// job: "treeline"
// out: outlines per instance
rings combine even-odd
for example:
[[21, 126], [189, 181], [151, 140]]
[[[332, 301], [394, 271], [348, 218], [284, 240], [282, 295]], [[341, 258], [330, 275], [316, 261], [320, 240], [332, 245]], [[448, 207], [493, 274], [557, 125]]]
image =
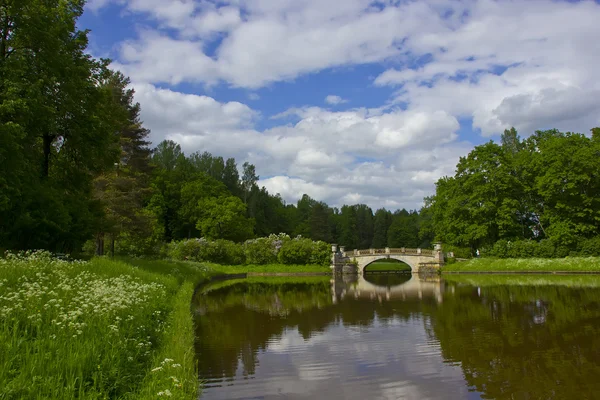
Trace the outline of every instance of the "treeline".
[[93, 58], [87, 51], [88, 32], [77, 29], [76, 23], [83, 11], [84, 1], [25, 1], [0, 3], [0, 249], [45, 249], [61, 252], [77, 252], [82, 249], [99, 254], [118, 252], [133, 254], [152, 253], [171, 241], [189, 238], [226, 239], [238, 242], [251, 238], [283, 233], [362, 248], [392, 246], [426, 246], [431, 238], [419, 235], [421, 221], [418, 212], [377, 210], [374, 214], [366, 205], [343, 206], [340, 210], [304, 195], [296, 204], [286, 204], [279, 195], [273, 195], [257, 185], [258, 179], [253, 165], [245, 162], [239, 172], [235, 161], [201, 151], [185, 156], [176, 142], [164, 141], [152, 150], [148, 141], [149, 132], [140, 121], [140, 105], [135, 102], [129, 79], [109, 68], [110, 60]]
[[349, 248], [389, 247], [428, 247], [431, 237], [419, 235], [421, 220], [418, 212], [402, 210], [394, 213], [381, 208], [374, 213], [371, 208], [363, 204], [333, 208], [304, 194], [296, 204], [287, 204], [279, 194], [273, 196], [263, 187], [259, 187], [255, 166], [247, 162], [243, 164], [240, 177], [236, 160], [232, 158], [226, 160], [207, 152], [196, 152], [186, 156], [177, 143], [165, 139], [153, 150], [150, 161], [153, 171], [149, 179], [150, 183], [149, 194], [144, 214], [151, 216], [153, 236], [145, 235], [143, 244], [127, 231], [116, 231], [118, 251], [131, 254], [157, 251], [155, 247], [160, 244], [192, 238], [221, 239], [238, 242], [257, 237], [266, 237], [272, 234], [284, 233], [294, 237], [299, 236], [329, 243], [334, 242], [345, 245]]
[[591, 137], [576, 133], [565, 133], [555, 130], [539, 131], [523, 141], [513, 127], [504, 131], [499, 144], [491, 142], [475, 147], [467, 156], [460, 159], [454, 176], [441, 178], [437, 183], [435, 195], [427, 199], [422, 214], [430, 216], [428, 225], [423, 229], [433, 232], [436, 238], [445, 243], [470, 248], [473, 253], [479, 248], [481, 253], [501, 257], [563, 257], [569, 255], [600, 255], [600, 128], [593, 128]]

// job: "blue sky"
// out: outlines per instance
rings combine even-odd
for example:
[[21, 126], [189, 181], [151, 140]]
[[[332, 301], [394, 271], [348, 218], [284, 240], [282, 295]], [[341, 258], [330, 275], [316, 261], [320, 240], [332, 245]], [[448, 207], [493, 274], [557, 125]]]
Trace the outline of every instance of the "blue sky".
[[418, 1], [312, 0], [90, 0], [78, 25], [91, 30], [90, 50], [95, 56], [113, 58], [113, 66], [130, 76], [143, 117], [155, 143], [167, 138], [179, 142], [186, 153], [205, 151], [255, 164], [263, 186], [293, 203], [304, 193], [333, 205], [362, 202], [374, 207], [419, 208], [424, 197], [433, 193], [435, 180], [453, 173], [456, 162], [474, 146], [497, 138], [504, 129], [515, 126], [524, 138], [537, 129], [555, 128], [586, 133], [600, 122], [599, 84], [600, 38], [600, 5], [594, 1], [422, 0]]

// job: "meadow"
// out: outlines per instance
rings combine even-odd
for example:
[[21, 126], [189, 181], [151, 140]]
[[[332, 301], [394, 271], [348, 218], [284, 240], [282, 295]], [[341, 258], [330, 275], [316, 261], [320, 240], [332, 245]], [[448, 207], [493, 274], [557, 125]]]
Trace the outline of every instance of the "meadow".
[[[7, 254], [0, 264], [0, 399], [105, 399], [109, 398], [144, 399], [167, 397], [175, 399], [191, 399], [197, 397], [199, 388], [194, 362], [193, 344], [194, 336], [190, 305], [195, 283], [176, 274], [152, 272], [123, 262], [99, 258], [88, 261], [68, 261], [56, 259], [46, 252], [26, 252], [19, 254]], [[187, 273], [196, 280], [208, 274], [193, 265]]]

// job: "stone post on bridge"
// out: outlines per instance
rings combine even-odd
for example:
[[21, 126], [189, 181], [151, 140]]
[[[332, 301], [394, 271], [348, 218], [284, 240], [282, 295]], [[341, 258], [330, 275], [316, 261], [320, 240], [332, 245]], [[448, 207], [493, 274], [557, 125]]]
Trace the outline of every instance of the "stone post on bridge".
[[441, 242], [438, 242], [434, 243], [434, 258], [437, 263], [441, 266], [444, 264], [444, 257], [442, 249], [442, 244]]

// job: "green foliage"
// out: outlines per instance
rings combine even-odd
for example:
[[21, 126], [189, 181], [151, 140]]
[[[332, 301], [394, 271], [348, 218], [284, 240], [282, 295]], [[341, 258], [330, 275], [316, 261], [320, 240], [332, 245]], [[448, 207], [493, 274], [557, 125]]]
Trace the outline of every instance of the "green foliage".
[[220, 238], [238, 241], [245, 240], [253, 235], [252, 230], [254, 223], [252, 219], [245, 217], [246, 211], [246, 207], [238, 197], [231, 196], [217, 198], [213, 197], [204, 199], [199, 201], [198, 205], [200, 216], [196, 224], [196, 228], [200, 230], [207, 238], [215, 239]]
[[309, 239], [298, 237], [291, 240], [283, 242], [278, 254], [278, 261], [284, 264], [305, 264], [328, 265], [330, 262], [330, 251], [329, 246], [327, 243], [319, 241], [315, 242]]
[[600, 257], [600, 236], [598, 236], [593, 238], [581, 240], [578, 244], [578, 254], [581, 256], [591, 256]]
[[221, 264], [239, 265], [245, 263], [245, 254], [242, 245], [227, 240], [219, 239], [212, 241], [202, 239], [196, 239], [184, 240], [177, 242], [172, 242], [168, 245], [167, 252], [167, 256], [176, 260], [187, 260], [201, 262], [211, 262]]
[[[488, 249], [487, 254], [499, 257], [562, 257], [580, 252], [580, 243], [600, 236], [600, 176], [596, 171], [600, 170], [600, 144], [596, 139], [575, 133], [563, 133], [556, 130], [539, 131], [522, 142], [514, 128], [503, 133], [501, 146], [491, 142], [477, 147], [465, 157], [461, 158], [454, 176], [441, 178], [436, 185], [436, 194], [428, 200], [427, 208], [432, 217], [432, 226], [437, 239], [444, 243], [477, 249]], [[594, 254], [594, 244], [586, 247], [585, 253]]]
[[473, 255], [470, 248], [455, 246], [449, 244], [443, 243], [442, 245], [442, 249], [444, 253], [453, 252], [455, 258], [471, 258], [474, 256]]
[[280, 249], [284, 242], [291, 240], [289, 236], [285, 234], [274, 235], [273, 234], [266, 237], [248, 240], [243, 245], [247, 263], [250, 264], [262, 265], [267, 264], [273, 264], [277, 262], [278, 258], [277, 256]]

